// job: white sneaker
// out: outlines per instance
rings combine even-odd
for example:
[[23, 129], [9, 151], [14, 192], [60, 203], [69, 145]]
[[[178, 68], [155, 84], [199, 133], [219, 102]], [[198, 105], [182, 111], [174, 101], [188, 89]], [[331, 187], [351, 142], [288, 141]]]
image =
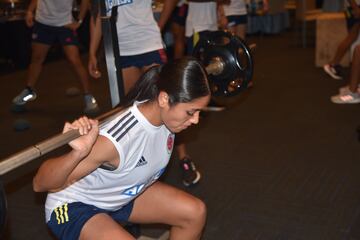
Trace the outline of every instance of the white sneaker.
[[37, 97], [36, 93], [30, 88], [28, 87], [26, 87], [22, 92], [13, 99], [13, 104], [20, 106], [26, 104], [27, 102], [35, 100]]
[[99, 108], [96, 100], [91, 94], [87, 94], [84, 96], [85, 106], [84, 113], [89, 114], [93, 114], [98, 112], [99, 110]]
[[334, 103], [339, 104], [353, 104], [360, 103], [360, 94], [358, 93], [354, 93], [350, 92], [350, 93], [341, 94], [337, 95], [331, 97], [331, 101]]
[[342, 78], [342, 77], [339, 72], [334, 65], [328, 64], [327, 64], [323, 66], [324, 71], [333, 78], [339, 80], [343, 79]]

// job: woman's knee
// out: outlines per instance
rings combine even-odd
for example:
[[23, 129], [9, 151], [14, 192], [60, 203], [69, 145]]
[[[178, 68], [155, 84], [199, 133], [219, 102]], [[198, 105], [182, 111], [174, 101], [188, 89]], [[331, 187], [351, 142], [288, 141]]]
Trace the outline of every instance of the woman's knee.
[[44, 53], [39, 53], [33, 52], [31, 58], [31, 63], [34, 64], [41, 64], [39, 65], [43, 64], [44, 60], [45, 62], [46, 55], [42, 54]]
[[82, 67], [82, 63], [80, 57], [81, 56], [72, 55], [67, 57], [69, 62], [74, 66], [77, 67]]
[[63, 48], [65, 52], [67, 58], [70, 63], [75, 66], [82, 66], [82, 62], [80, 57], [79, 48], [78, 50], [77, 46], [70, 45], [68, 46], [64, 46]]
[[191, 201], [188, 202], [186, 208], [184, 212], [185, 213], [184, 216], [186, 222], [192, 225], [195, 224], [205, 225], [204, 224], [206, 219], [207, 211], [205, 203], [201, 200], [197, 198], [194, 197]]
[[33, 43], [32, 45], [31, 56], [31, 63], [34, 64], [41, 64], [44, 62], [47, 55], [48, 51], [50, 47], [50, 46], [42, 44], [37, 43]]
[[202, 222], [205, 223], [205, 221], [207, 213], [207, 209], [205, 204], [202, 200], [198, 199], [197, 206], [196, 205], [197, 211], [197, 217], [196, 215], [197, 220]]

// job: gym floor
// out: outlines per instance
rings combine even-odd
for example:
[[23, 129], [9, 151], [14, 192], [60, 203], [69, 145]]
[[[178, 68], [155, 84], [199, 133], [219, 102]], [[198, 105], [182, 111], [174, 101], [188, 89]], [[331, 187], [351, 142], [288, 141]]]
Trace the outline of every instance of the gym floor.
[[[188, 150], [202, 174], [201, 182], [192, 188], [182, 187], [178, 165], [174, 156], [163, 180], [197, 196], [206, 202], [208, 209], [207, 224], [202, 238], [208, 240], [230, 239], [259, 240], [321, 240], [360, 239], [360, 144], [356, 130], [360, 123], [359, 105], [336, 105], [330, 102], [330, 96], [335, 94], [347, 81], [336, 81], [325, 75], [321, 68], [316, 68], [314, 48], [301, 48], [297, 43], [292, 31], [278, 35], [249, 37], [249, 41], [258, 44], [254, 56], [255, 64], [254, 87], [236, 98], [221, 100], [229, 106], [226, 111], [219, 113], [208, 113], [201, 120], [200, 124], [188, 132], [192, 139], [188, 144]], [[77, 86], [77, 80], [66, 61], [60, 60], [46, 64], [37, 88], [38, 99], [27, 106], [27, 113], [15, 114], [9, 111], [12, 98], [23, 88], [26, 71], [18, 71], [0, 76], [1, 93], [0, 110], [0, 159], [60, 132], [65, 121], [70, 121], [82, 114], [83, 101], [81, 96], [68, 97], [64, 94], [67, 88]], [[44, 206], [45, 194], [33, 193], [31, 184], [32, 178], [42, 159], [38, 159], [1, 176], [7, 193], [8, 207], [8, 222], [4, 239], [19, 240], [31, 239], [44, 240], [53, 239], [47, 230], [44, 220]], [[102, 113], [111, 109], [106, 78], [92, 81], [93, 94], [97, 97]], [[140, 228], [144, 235], [154, 237], [162, 235], [167, 226], [148, 226]], [[26, 119], [31, 125], [30, 129], [20, 132], [13, 131], [13, 125], [17, 119]], [[65, 148], [48, 155], [60, 154]]]

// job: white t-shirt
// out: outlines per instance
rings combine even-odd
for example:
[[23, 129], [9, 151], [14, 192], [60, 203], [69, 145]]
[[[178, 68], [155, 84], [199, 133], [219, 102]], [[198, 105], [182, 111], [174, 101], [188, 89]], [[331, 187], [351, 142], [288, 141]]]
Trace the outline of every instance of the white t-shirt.
[[[117, 29], [120, 53], [121, 56], [128, 56], [142, 54], [164, 48], [160, 30], [156, 21], [154, 18], [154, 14], [152, 10], [152, 0], [115, 0], [110, 2], [112, 2], [113, 6], [118, 6], [118, 12], [116, 25]], [[111, 10], [108, 10], [108, 14], [111, 14]]]
[[73, 17], [72, 12], [73, 4], [74, 0], [38, 0], [37, 5], [36, 11], [35, 18], [36, 21], [46, 25], [59, 27], [73, 22]]
[[114, 211], [119, 209], [135, 198], [160, 177], [168, 163], [172, 152], [174, 140], [174, 134], [169, 131], [164, 125], [158, 126], [152, 125], [138, 109], [136, 102], [133, 106], [124, 111], [100, 129], [100, 135], [104, 136], [112, 142], [118, 151], [120, 158], [120, 165], [113, 171], [111, 171], [100, 168], [97, 169], [85, 177], [59, 192], [48, 194], [45, 206], [46, 221], [50, 220], [51, 214], [54, 209], [66, 203], [79, 202], [90, 204], [103, 209]]
[[229, 5], [225, 5], [224, 3], [223, 7], [225, 15], [225, 16], [242, 15], [246, 15], [247, 13], [246, 5], [245, 0], [231, 0]]
[[188, 9], [188, 15], [186, 21], [186, 25], [185, 36], [190, 37], [195, 33], [208, 30], [209, 31], [214, 31], [218, 30], [217, 17], [217, 9], [216, 2], [189, 2]]

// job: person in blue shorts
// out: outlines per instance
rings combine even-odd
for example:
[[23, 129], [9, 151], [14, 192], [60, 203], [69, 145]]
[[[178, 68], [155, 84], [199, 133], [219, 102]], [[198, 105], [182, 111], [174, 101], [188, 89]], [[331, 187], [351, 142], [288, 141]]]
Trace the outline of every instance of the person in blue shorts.
[[[29, 66], [25, 89], [16, 96], [13, 100], [14, 106], [23, 106], [28, 102], [36, 99], [37, 95], [34, 88], [39, 78], [42, 68], [43, 63], [51, 46], [57, 43], [61, 44], [65, 54], [75, 71], [80, 80], [83, 90], [85, 106], [84, 113], [96, 113], [99, 109], [96, 100], [90, 92], [89, 80], [89, 76], [81, 60], [78, 46], [79, 44], [76, 30], [80, 27], [87, 11], [88, 7], [88, 0], [82, 0], [79, 14], [76, 21], [72, 15], [73, 0], [64, 0], [60, 1], [46, 0], [32, 0], [29, 5], [25, 18], [27, 26], [33, 27], [32, 38], [32, 53], [30, 66]], [[36, 9], [36, 16], [33, 15]]]
[[199, 112], [206, 107], [210, 99], [210, 91], [205, 68], [194, 58], [183, 58], [177, 61], [167, 63], [162, 66], [154, 66], [147, 70], [136, 83], [123, 103], [121, 111], [110, 120], [100, 126], [97, 121], [82, 117], [71, 123], [65, 123], [63, 133], [73, 129], [78, 129], [81, 136], [69, 143], [71, 150], [64, 155], [46, 160], [40, 167], [33, 180], [33, 189], [37, 192], [48, 192], [45, 207], [46, 222], [52, 232], [58, 239], [71, 240], [134, 239], [119, 223], [127, 222], [136, 223], [161, 223], [170, 225], [170, 239], [200, 240], [206, 217], [206, 206], [201, 200], [185, 192], [158, 180], [165, 170], [172, 152], [174, 141], [174, 135], [199, 122]]
[[[118, 36], [118, 42], [120, 53], [120, 62], [122, 70], [122, 74], [124, 85], [124, 93], [126, 94], [140, 77], [149, 67], [159, 64], [163, 64], [167, 62], [167, 56], [164, 48], [164, 44], [161, 36], [161, 32], [170, 16], [172, 11], [176, 4], [176, 0], [168, 0], [164, 1], [164, 6], [158, 21], [155, 20], [153, 12], [151, 0], [134, 0], [132, 1], [125, 1], [117, 7], [117, 16], [116, 27]], [[90, 25], [91, 29], [91, 34], [89, 54], [89, 61], [88, 68], [90, 75], [98, 79], [102, 75], [98, 68], [97, 57], [97, 51], [99, 47], [102, 33], [101, 20], [99, 16], [95, 16]]]
[[218, 6], [219, 10], [219, 21], [220, 25], [223, 29], [227, 29], [232, 32], [237, 36], [244, 40], [245, 40], [246, 36], [247, 22], [247, 11], [246, 4], [245, 0], [229, 0], [224, 2]]

